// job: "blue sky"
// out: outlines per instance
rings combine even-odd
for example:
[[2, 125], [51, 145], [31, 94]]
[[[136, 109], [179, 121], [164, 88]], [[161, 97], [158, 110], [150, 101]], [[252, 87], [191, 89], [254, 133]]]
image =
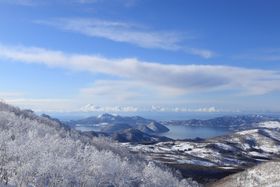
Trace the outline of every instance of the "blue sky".
[[9, 103], [39, 111], [75, 111], [88, 104], [104, 107], [123, 106], [131, 106], [141, 108], [148, 108], [154, 105], [167, 108], [201, 109], [214, 108], [222, 110], [261, 111], [267, 110], [274, 111], [280, 111], [280, 21], [280, 2], [276, 0], [234, 0], [227, 1], [219, 0], [110, 0], [0, 0], [0, 97]]

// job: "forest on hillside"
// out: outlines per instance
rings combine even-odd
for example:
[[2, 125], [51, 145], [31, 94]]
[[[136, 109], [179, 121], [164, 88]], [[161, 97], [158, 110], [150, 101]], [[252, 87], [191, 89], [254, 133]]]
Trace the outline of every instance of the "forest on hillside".
[[19, 186], [118, 186], [183, 186], [198, 186], [197, 183], [189, 179], [182, 179], [179, 173], [166, 167], [144, 159], [136, 155], [132, 155], [124, 148], [119, 147], [118, 144], [106, 138], [89, 136], [75, 130], [68, 128], [59, 122], [46, 117], [38, 116], [29, 110], [22, 110], [4, 103], [0, 103], [0, 184], [5, 184]]

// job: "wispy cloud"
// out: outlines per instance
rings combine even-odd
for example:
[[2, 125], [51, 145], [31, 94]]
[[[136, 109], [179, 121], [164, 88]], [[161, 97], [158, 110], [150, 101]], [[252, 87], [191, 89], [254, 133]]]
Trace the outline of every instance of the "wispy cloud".
[[0, 99], [9, 98], [20, 97], [24, 95], [23, 93], [19, 92], [4, 92], [0, 91]]
[[237, 55], [234, 57], [241, 59], [253, 60], [260, 61], [280, 61], [280, 48], [269, 48], [267, 49], [262, 49], [256, 50], [252, 52], [245, 53], [243, 54]]
[[139, 80], [96, 80], [93, 84], [87, 87], [80, 90], [80, 97], [88, 101], [96, 101], [93, 103], [100, 105], [110, 105], [118, 103], [118, 105], [122, 105], [125, 103], [132, 103], [139, 106], [145, 104], [150, 103], [162, 103], [164, 100], [165, 104], [168, 100], [173, 100], [173, 104], [177, 104], [176, 97], [186, 93], [185, 89], [172, 88], [165, 86], [154, 84], [150, 84], [146, 82]]
[[[110, 98], [116, 102], [125, 102], [129, 100], [133, 100], [141, 98], [145, 97], [144, 96], [143, 89], [143, 84], [140, 82], [135, 81], [117, 80], [100, 80], [96, 81], [90, 86], [86, 88], [82, 88], [80, 91], [81, 96], [90, 100], [101, 101], [106, 102], [106, 98]], [[144, 90], [147, 91], [145, 88]]]
[[175, 92], [182, 91], [182, 93], [201, 91], [235, 90], [238, 92], [252, 95], [265, 94], [274, 91], [280, 91], [280, 71], [268, 70], [250, 69], [230, 66], [208, 65], [184, 65], [164, 64], [142, 61], [135, 58], [118, 59], [114, 59], [93, 55], [72, 54], [40, 48], [20, 46], [10, 46], [0, 45], [0, 58], [15, 61], [27, 63], [42, 64], [52, 67], [56, 67], [74, 70], [77, 71], [86, 71], [94, 73], [102, 73], [116, 76], [124, 80], [130, 80], [145, 83], [146, 85], [167, 88]]
[[[43, 109], [45, 110], [43, 111], [65, 111], [65, 109], [67, 109], [71, 111], [75, 110], [75, 102], [73, 103], [74, 102], [69, 99], [61, 98], [31, 98], [27, 97], [25, 93], [21, 92], [8, 92], [0, 91], [0, 100], [1, 102], [5, 102], [17, 106], [25, 108], [32, 109], [39, 112]], [[78, 106], [77, 104], [76, 109]]]
[[81, 107], [80, 110], [80, 111], [85, 112], [99, 112], [106, 113], [104, 112], [108, 113], [107, 112], [111, 113], [128, 112], [138, 112], [140, 111], [138, 107], [130, 106], [99, 106], [91, 104], [87, 104], [87, 105]]
[[28, 98], [21, 97], [17, 98], [12, 98], [4, 99], [4, 102], [17, 106], [24, 108], [31, 109], [37, 112], [69, 112], [73, 111], [78, 107], [74, 105], [72, 100], [62, 99], [42, 98], [36, 99], [32, 98]]
[[77, 0], [77, 2], [84, 4], [95, 3], [101, 0]]
[[97, 0], [0, 0], [0, 3], [10, 4], [24, 6], [34, 6], [43, 5], [62, 4], [66, 5], [69, 4], [79, 4], [83, 5], [94, 4], [98, 4], [106, 2], [109, 3], [116, 3], [122, 5], [126, 7], [131, 7], [136, 5], [137, 4], [137, 0]]
[[207, 49], [203, 49], [192, 47], [187, 47], [182, 44], [187, 39], [193, 38], [193, 36], [185, 36], [181, 33], [168, 31], [154, 31], [143, 26], [135, 24], [131, 24], [123, 22], [111, 21], [95, 19], [79, 18], [61, 18], [59, 19], [35, 21], [35, 23], [43, 24], [53, 26], [60, 29], [80, 33], [91, 37], [95, 37], [104, 38], [112, 41], [132, 44], [143, 48], [160, 49], [174, 51], [181, 51], [185, 52], [189, 54], [196, 55], [205, 58], [211, 58], [216, 54], [212, 51]]
[[31, 6], [35, 4], [36, 4], [38, 3], [34, 0], [0, 0], [0, 3], [12, 4], [26, 6]]
[[113, 3], [112, 2], [121, 4], [125, 6], [126, 7], [131, 7], [136, 5], [138, 0], [76, 0], [76, 2], [83, 4], [99, 3], [105, 2], [109, 2]]

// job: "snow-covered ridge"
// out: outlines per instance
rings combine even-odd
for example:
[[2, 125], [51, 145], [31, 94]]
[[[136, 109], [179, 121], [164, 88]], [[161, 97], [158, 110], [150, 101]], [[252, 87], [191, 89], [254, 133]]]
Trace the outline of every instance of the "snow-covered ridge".
[[259, 132], [258, 131], [258, 129], [253, 129], [249, 130], [246, 130], [238, 132], [235, 134], [242, 135], [249, 135], [255, 133]]

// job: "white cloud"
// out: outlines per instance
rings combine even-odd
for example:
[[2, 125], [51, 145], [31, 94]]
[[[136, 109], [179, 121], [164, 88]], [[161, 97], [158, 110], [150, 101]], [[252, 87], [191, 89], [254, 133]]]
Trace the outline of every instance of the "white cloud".
[[16, 5], [31, 6], [33, 5], [37, 2], [34, 0], [0, 0], [0, 3], [17, 4]]
[[207, 59], [210, 58], [211, 58], [217, 54], [212, 51], [205, 49], [190, 48], [186, 48], [184, 49], [187, 53], [191, 53], [191, 54], [199, 56]]
[[96, 3], [97, 1], [101, 1], [99, 0], [77, 0], [77, 2], [84, 4], [92, 3]]
[[166, 107], [156, 106], [152, 106], [150, 110], [148, 108], [148, 111], [163, 112], [204, 112], [208, 113], [217, 112], [221, 112], [221, 110], [219, 110], [215, 107], [211, 106], [213, 107], [209, 107], [199, 108], [193, 109], [185, 107]]
[[117, 103], [115, 102], [123, 103], [128, 101], [135, 100], [145, 97], [144, 90], [147, 91], [146, 87], [143, 91], [143, 84], [140, 82], [135, 81], [113, 80], [96, 80], [93, 85], [89, 87], [81, 89], [80, 91], [81, 97], [85, 98], [88, 100], [94, 101], [100, 103], [98, 104], [103, 104], [107, 103], [110, 104], [113, 102]]
[[183, 51], [190, 54], [199, 56], [205, 58], [211, 58], [216, 54], [210, 50], [190, 47], [186, 47], [181, 44], [185, 39], [192, 38], [191, 36], [186, 37], [181, 34], [176, 32], [156, 31], [152, 31], [148, 29], [143, 26], [121, 22], [111, 21], [95, 19], [77, 18], [62, 18], [60, 19], [55, 19], [47, 21], [37, 21], [34, 23], [44, 24], [56, 27], [60, 29], [71, 31], [83, 34], [92, 37], [96, 37], [108, 39], [112, 41], [118, 42], [122, 42], [132, 44], [140, 47], [147, 48], [161, 49], [165, 50], [176, 51]]
[[64, 99], [43, 98], [33, 99], [35, 98], [22, 98], [18, 97], [20, 98], [12, 98], [4, 99], [3, 101], [9, 104], [10, 104], [21, 107], [22, 108], [31, 109], [37, 112], [67, 112], [74, 111], [77, 107], [73, 102], [72, 100]]
[[[11, 4], [23, 6], [34, 6], [41, 5], [58, 4], [71, 4], [75, 3], [84, 4], [96, 3], [104, 1], [105, 0], [0, 0], [0, 3]], [[125, 3], [124, 1], [123, 3]]]
[[103, 106], [99, 106], [91, 104], [88, 104], [80, 108], [80, 111], [85, 112], [114, 112], [114, 113], [119, 112], [138, 112], [139, 110], [139, 108], [138, 107], [130, 106], [105, 106], [105, 107]]
[[126, 103], [136, 102], [140, 103], [144, 101], [148, 102], [150, 101], [157, 102], [157, 100], [161, 100], [175, 98], [179, 95], [186, 93], [185, 90], [181, 89], [171, 88], [167, 86], [158, 85], [154, 84], [155, 85], [148, 84], [139, 80], [97, 80], [90, 86], [86, 88], [82, 88], [80, 91], [81, 98], [87, 98], [87, 100], [92, 100], [101, 104], [105, 104], [106, 101], [109, 105], [113, 102]]
[[12, 47], [0, 45], [0, 58], [15, 61], [27, 63], [43, 64], [52, 67], [57, 67], [79, 71], [86, 71], [94, 73], [102, 73], [116, 76], [124, 80], [129, 80], [143, 83], [149, 87], [160, 87], [168, 89], [172, 92], [182, 93], [198, 91], [208, 91], [231, 90], [235, 90], [241, 93], [244, 93], [252, 95], [257, 94], [264, 94], [273, 91], [280, 91], [280, 72], [272, 70], [261, 70], [227, 66], [211, 65], [185, 65], [163, 64], [152, 62], [141, 61], [134, 58], [116, 59], [112, 59], [94, 55], [69, 54], [58, 51], [54, 51], [41, 48], [28, 47], [20, 46]]
[[23, 93], [19, 92], [1, 92], [0, 90], [0, 98], [4, 99], [7, 98], [11, 98], [23, 96]]
[[33, 7], [50, 6], [48, 5], [55, 6], [60, 5], [64, 7], [69, 5], [72, 6], [81, 6], [84, 8], [88, 8], [89, 5], [94, 4], [95, 6], [99, 5], [103, 5], [107, 6], [107, 4], [111, 4], [112, 6], [119, 5], [123, 6], [124, 7], [129, 8], [133, 7], [137, 4], [138, 0], [0, 0], [0, 4], [4, 4], [20, 6], [25, 7]]
[[220, 110], [219, 110], [214, 107], [207, 107], [209, 108], [205, 107], [207, 108], [201, 108], [195, 109], [192, 111], [199, 112], [211, 112], [209, 113], [214, 112], [220, 112]]
[[166, 86], [151, 84], [137, 80], [96, 80], [93, 84], [85, 88], [81, 88], [79, 96], [82, 99], [78, 99], [86, 102], [90, 101], [94, 103], [95, 105], [99, 105], [103, 106], [105, 105], [109, 106], [116, 105], [122, 106], [124, 104], [139, 106], [143, 106], [152, 104], [159, 104], [171, 102], [172, 104], [176, 104], [182, 102], [177, 100], [177, 96], [187, 93], [182, 89], [171, 88]]
[[155, 106], [153, 105], [149, 107], [145, 107], [125, 106], [102, 106], [90, 104], [88, 104], [80, 108], [80, 111], [85, 112], [111, 112], [115, 113], [124, 112], [183, 112], [201, 112], [206, 113], [221, 112], [221, 110], [219, 110], [214, 107], [208, 107], [192, 109], [184, 107], [169, 107]]
[[106, 2], [106, 1], [111, 3], [113, 2], [121, 4], [125, 6], [126, 7], [131, 7], [135, 5], [136, 5], [136, 4], [138, 0], [74, 0], [77, 2], [83, 4], [99, 3]]

